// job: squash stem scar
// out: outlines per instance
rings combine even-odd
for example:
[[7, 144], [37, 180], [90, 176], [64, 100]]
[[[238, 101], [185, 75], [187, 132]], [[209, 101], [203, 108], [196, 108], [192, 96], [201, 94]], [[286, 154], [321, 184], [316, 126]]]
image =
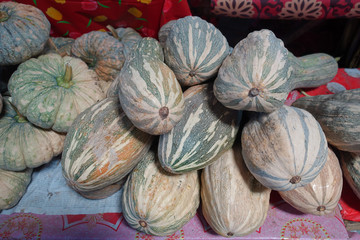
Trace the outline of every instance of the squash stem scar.
[[259, 95], [260, 93], [259, 89], [255, 88], [251, 88], [249, 91], [249, 94], [247, 94], [251, 97], [255, 97]]
[[164, 106], [165, 107], [161, 107], [159, 110], [159, 114], [162, 121], [163, 120], [167, 118], [169, 114], [169, 110], [168, 107]]
[[295, 184], [299, 183], [301, 181], [301, 177], [299, 176], [295, 176], [290, 179], [290, 183]]
[[4, 21], [8, 20], [9, 16], [5, 11], [0, 11], [0, 22], [6, 22]]
[[317, 211], [322, 212], [326, 210], [326, 207], [324, 206], [318, 206], [317, 209]]
[[140, 226], [144, 228], [148, 226], [147, 225], [146, 221], [142, 220], [139, 221]]
[[194, 77], [196, 74], [195, 70], [191, 70], [189, 73], [190, 78], [191, 77]]

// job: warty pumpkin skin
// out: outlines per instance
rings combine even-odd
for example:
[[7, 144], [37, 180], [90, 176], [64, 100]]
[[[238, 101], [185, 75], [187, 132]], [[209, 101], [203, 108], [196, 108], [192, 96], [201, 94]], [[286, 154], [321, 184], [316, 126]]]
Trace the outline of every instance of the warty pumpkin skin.
[[122, 198], [122, 205], [123, 215], [128, 224], [133, 228], [144, 233], [153, 235], [162, 236], [173, 234], [186, 224], [196, 213], [200, 200], [200, 180], [197, 171], [179, 175], [173, 175], [163, 170], [159, 163], [154, 151], [150, 151], [139, 163], [133, 170], [124, 186]]
[[88, 198], [104, 198], [109, 196], [120, 189], [128, 174], [143, 157], [149, 149], [153, 139], [151, 135], [145, 133], [136, 128], [126, 116], [121, 107], [117, 98], [106, 98], [83, 111], [75, 120], [66, 136], [61, 162], [64, 176], [66, 180], [71, 187], [82, 195]]
[[45, 44], [49, 37], [50, 29], [50, 23], [42, 11], [33, 6], [9, 1], [7, 2], [1, 2], [0, 7], [0, 65], [13, 65], [18, 64], [26, 60], [39, 54], [43, 49]]
[[239, 145], [235, 145], [223, 154], [212, 164], [203, 170], [201, 176], [201, 198], [202, 212], [206, 220], [215, 232], [225, 237], [236, 237], [248, 235], [258, 229], [265, 221], [269, 207], [270, 194], [271, 190], [265, 187], [254, 178], [252, 174], [248, 171], [241, 154], [241, 149]]
[[265, 186], [274, 190], [281, 191], [288, 191], [308, 184], [316, 178], [326, 163], [328, 152], [327, 142], [324, 133], [319, 124], [309, 112], [295, 107], [284, 106], [271, 113], [254, 113], [253, 117], [244, 127], [241, 135], [242, 153], [246, 164], [249, 170], [255, 177], [260, 182]]
[[15, 206], [24, 195], [28, 186], [31, 181], [32, 169], [27, 169], [23, 171], [18, 171], [16, 172], [12, 171], [8, 171], [0, 169], [0, 212], [5, 209], [9, 209]]
[[13, 99], [6, 97], [4, 99], [4, 108], [0, 120], [0, 169], [11, 171], [22, 171], [28, 168], [33, 168], [38, 167], [52, 160], [53, 157], [56, 156], [62, 152], [65, 136], [64, 134], [60, 134], [51, 130], [47, 130], [37, 127], [29, 122], [22, 116], [18, 114], [10, 104]]
[[19, 65], [18, 69], [14, 72], [9, 81], [8, 88], [13, 100], [14, 104], [22, 115], [26, 116], [31, 123], [45, 129], [52, 129], [59, 132], [67, 132], [73, 121], [79, 113], [100, 100], [105, 99], [105, 94], [98, 85], [98, 81], [96, 73], [92, 70], [88, 69], [86, 63], [79, 59], [67, 56], [63, 57], [57, 54], [47, 54], [39, 57], [30, 59]]
[[292, 105], [293, 106], [304, 109], [312, 114], [320, 124], [324, 132], [329, 143], [340, 150], [360, 154], [360, 126], [359, 128], [360, 120], [360, 89], [354, 89], [352, 90], [348, 90], [334, 94], [326, 95], [320, 95], [308, 97], [303, 97], [295, 101]]
[[335, 209], [337, 206], [342, 193], [343, 181], [342, 173], [338, 158], [333, 151], [329, 147], [328, 152], [328, 157], [324, 167], [320, 172], [320, 173], [313, 181], [306, 185], [289, 191], [280, 191], [279, 193], [282, 198], [288, 203], [295, 208], [301, 212], [320, 216], [325, 215], [333, 214]]
[[340, 151], [339, 154], [341, 163], [342, 171], [343, 169], [343, 174], [347, 182], [355, 194], [359, 199], [360, 201], [360, 154], [347, 152], [343, 151]]

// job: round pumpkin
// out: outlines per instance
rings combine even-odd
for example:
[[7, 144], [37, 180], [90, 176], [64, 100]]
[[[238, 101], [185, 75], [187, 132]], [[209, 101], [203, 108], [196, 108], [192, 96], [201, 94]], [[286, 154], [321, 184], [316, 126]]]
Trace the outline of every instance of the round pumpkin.
[[5, 170], [14, 171], [22, 171], [27, 168], [34, 168], [42, 165], [52, 160], [53, 157], [56, 156], [62, 152], [65, 136], [64, 134], [60, 134], [51, 130], [46, 130], [35, 126], [26, 120], [27, 119], [17, 112], [15, 107], [11, 104], [12, 98], [4, 97], [4, 110], [1, 116], [0, 121], [0, 168]]
[[124, 44], [124, 52], [125, 56], [129, 55], [134, 44], [142, 38], [140, 34], [137, 31], [130, 27], [124, 28], [122, 27], [115, 29], [111, 26], [110, 25], [106, 27], [110, 30], [110, 33], [109, 34], [111, 35], [119, 41]]
[[0, 2], [0, 65], [13, 65], [18, 64], [40, 53], [43, 49], [49, 37], [50, 29], [50, 24], [43, 12], [35, 7], [30, 5], [13, 2], [7, 1], [9, 2]]
[[96, 73], [92, 70], [88, 69], [86, 63], [79, 59], [67, 56], [63, 57], [57, 54], [47, 54], [39, 57], [30, 59], [20, 65], [10, 78], [8, 86], [14, 104], [22, 115], [26, 116], [30, 122], [44, 129], [52, 129], [59, 132], [67, 132], [76, 116], [81, 112], [98, 101], [104, 99], [105, 95], [102, 90], [98, 85], [98, 79]]

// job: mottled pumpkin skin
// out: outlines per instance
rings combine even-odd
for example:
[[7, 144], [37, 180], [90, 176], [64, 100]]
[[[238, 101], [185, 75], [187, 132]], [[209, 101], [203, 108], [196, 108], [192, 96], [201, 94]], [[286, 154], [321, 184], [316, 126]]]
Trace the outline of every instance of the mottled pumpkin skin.
[[124, 28], [121, 27], [116, 29], [115, 30], [117, 36], [112, 36], [114, 37], [123, 44], [124, 44], [124, 52], [125, 56], [129, 55], [132, 48], [134, 44], [142, 38], [140, 34], [134, 29], [130, 27]]
[[18, 171], [16, 172], [12, 171], [8, 171], [0, 169], [0, 211], [4, 209], [8, 209], [14, 207], [19, 201], [25, 193], [28, 185], [31, 181], [32, 169], [27, 169], [23, 171]]
[[42, 129], [32, 124], [25, 119], [20, 118], [10, 104], [11, 98], [5, 97], [4, 100], [4, 108], [0, 120], [0, 169], [12, 171], [22, 171], [28, 168], [33, 168], [38, 167], [52, 160], [53, 157], [56, 156], [62, 152], [65, 136], [64, 134], [60, 134], [51, 130]]
[[71, 38], [61, 37], [50, 37], [46, 44], [42, 53], [43, 54], [53, 53], [57, 53], [62, 56], [70, 56], [71, 54], [71, 50], [72, 46], [75, 41], [75, 40]]
[[170, 174], [163, 170], [153, 151], [150, 151], [138, 165], [133, 170], [125, 184], [122, 197], [122, 205], [123, 215], [128, 224], [133, 228], [144, 233], [153, 235], [162, 236], [171, 235], [183, 227], [196, 213], [200, 200], [200, 181], [197, 170], [186, 174], [176, 175]]
[[270, 194], [271, 190], [260, 184], [248, 170], [241, 155], [241, 149], [238, 144], [223, 154], [212, 164], [204, 169], [201, 176], [201, 194], [202, 212], [206, 220], [215, 232], [225, 237], [235, 237], [248, 235], [258, 229], [265, 221], [269, 207]]
[[343, 172], [343, 174], [347, 182], [350, 186], [357, 197], [360, 199], [360, 155], [356, 153], [353, 153], [341, 151], [339, 154], [340, 156], [341, 165]]
[[0, 65], [13, 65], [18, 64], [40, 53], [43, 49], [49, 37], [50, 29], [50, 24], [46, 17], [42, 11], [33, 6], [9, 1], [10, 2], [1, 2], [0, 7]]
[[171, 28], [176, 21], [177, 20], [172, 20], [161, 26], [160, 30], [159, 28], [158, 36], [159, 42], [162, 47], [165, 48], [166, 39], [167, 39], [169, 33]]
[[312, 114], [320, 124], [324, 132], [329, 143], [340, 150], [360, 154], [360, 129], [359, 125], [360, 121], [360, 89], [355, 89], [351, 90], [347, 90], [339, 93], [328, 95], [320, 95], [309, 97], [304, 97], [297, 100], [291, 105], [297, 107], [304, 109]]
[[[67, 132], [73, 121], [79, 113], [106, 96], [98, 84], [97, 74], [92, 70], [88, 69], [86, 63], [79, 59], [67, 56], [63, 57], [57, 54], [47, 54], [39, 57], [30, 59], [19, 65], [18, 69], [14, 72], [9, 81], [8, 87], [14, 103], [22, 115], [26, 116], [30, 122], [44, 129], [52, 129], [59, 132]], [[66, 65], [72, 67], [72, 73], [70, 83], [65, 83]]]
[[244, 126], [241, 137], [242, 149], [243, 157], [248, 168], [255, 178], [265, 186], [274, 190], [281, 191], [288, 191], [307, 184], [314, 180], [319, 174], [326, 162], [328, 153], [328, 147], [325, 135], [319, 124], [309, 112], [295, 107], [284, 106], [271, 113], [258, 113]]
[[177, 125], [168, 133], [161, 135], [159, 139], [158, 152], [160, 163], [167, 171], [174, 173], [183, 173], [204, 168], [213, 162], [225, 151], [232, 147], [239, 129], [242, 115], [242, 112], [226, 108], [221, 103], [217, 101], [213, 93], [212, 85], [206, 84], [202, 84], [188, 88], [184, 93], [185, 99], [185, 108], [183, 117]]
[[179, 19], [173, 24], [167, 37], [164, 50], [165, 62], [174, 72], [178, 80], [182, 86], [191, 86], [202, 83], [215, 76], [223, 61], [229, 53], [229, 46], [227, 40], [215, 26], [196, 16], [187, 16], [187, 17]]
[[152, 141], [152, 136], [137, 129], [126, 116], [121, 109], [120, 104], [117, 98], [107, 98], [90, 107], [81, 113], [75, 120], [66, 136], [61, 162], [64, 176], [70, 186], [84, 196], [90, 198], [105, 198], [121, 188], [119, 181], [123, 181], [126, 176], [144, 156], [149, 149]]
[[132, 46], [132, 50], [130, 54], [129, 59], [130, 60], [133, 58], [145, 56], [154, 57], [158, 59], [163, 62], [164, 62], [164, 55], [162, 47], [159, 42], [154, 38], [149, 37], [145, 37], [138, 41]]
[[301, 212], [320, 216], [332, 214], [337, 206], [341, 196], [343, 184], [343, 180], [341, 168], [338, 159], [333, 151], [329, 147], [328, 152], [328, 157], [324, 167], [320, 172], [320, 173], [313, 181], [306, 185], [289, 191], [280, 191], [279, 193], [282, 198], [288, 203]]

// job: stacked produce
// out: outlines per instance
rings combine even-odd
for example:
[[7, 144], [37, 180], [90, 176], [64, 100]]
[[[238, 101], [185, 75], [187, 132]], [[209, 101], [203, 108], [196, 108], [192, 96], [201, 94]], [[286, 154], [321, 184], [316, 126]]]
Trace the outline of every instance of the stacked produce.
[[[268, 30], [254, 31], [232, 49], [221, 32], [211, 24], [197, 17], [190, 16], [167, 23], [159, 32], [159, 39], [143, 38], [133, 29], [108, 27], [110, 32], [90, 32], [75, 40], [47, 37], [40, 45], [38, 38], [26, 47], [34, 45], [41, 48], [24, 51], [10, 46], [10, 37], [0, 39], [0, 49], [13, 49], [19, 58], [11, 61], [7, 51], [0, 51], [0, 65], [4, 66], [21, 63], [10, 78], [0, 121], [0, 180], [7, 189], [0, 191], [0, 209], [12, 208], [24, 193], [33, 169], [48, 162], [60, 152], [63, 175], [70, 187], [86, 198], [95, 199], [106, 198], [123, 187], [122, 203], [123, 215], [131, 227], [149, 234], [164, 236], [176, 232], [194, 216], [201, 202], [203, 215], [215, 232], [226, 237], [245, 236], [260, 227], [266, 219], [271, 191], [279, 191], [284, 200], [302, 212], [318, 215], [332, 214], [339, 200], [343, 181], [339, 161], [334, 152], [345, 151], [341, 156], [344, 175], [351, 181], [355, 191], [359, 192], [359, 120], [360, 116], [359, 91], [354, 90], [327, 96], [305, 97], [286, 107], [284, 103], [290, 91], [297, 88], [317, 87], [331, 81], [337, 72], [337, 62], [330, 56], [322, 53], [296, 57], [285, 48], [283, 42]], [[10, 27], [18, 9], [24, 17], [24, 5], [13, 3], [0, 3], [0, 33]], [[39, 13], [28, 6], [30, 16], [23, 21]]]

